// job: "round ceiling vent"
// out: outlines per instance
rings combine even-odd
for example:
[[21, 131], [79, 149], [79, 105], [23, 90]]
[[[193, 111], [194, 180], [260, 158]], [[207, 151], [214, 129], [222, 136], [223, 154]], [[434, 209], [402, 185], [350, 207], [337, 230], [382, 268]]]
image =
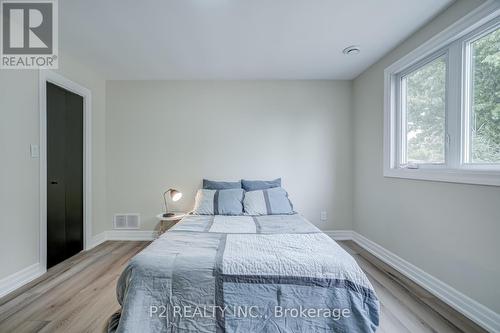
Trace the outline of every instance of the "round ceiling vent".
[[343, 50], [343, 52], [344, 54], [349, 55], [356, 55], [360, 53], [361, 51], [359, 47], [360, 46], [353, 46], [355, 45], [347, 47]]

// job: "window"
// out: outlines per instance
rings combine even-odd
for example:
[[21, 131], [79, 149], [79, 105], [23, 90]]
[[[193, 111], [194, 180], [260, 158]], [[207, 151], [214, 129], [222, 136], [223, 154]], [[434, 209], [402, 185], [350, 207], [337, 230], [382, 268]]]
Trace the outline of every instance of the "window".
[[492, 185], [500, 186], [500, 3], [487, 2], [477, 10], [419, 48], [387, 68], [385, 74], [384, 176]]
[[446, 97], [445, 93], [446, 85], [446, 59], [442, 56], [405, 75], [401, 79], [402, 95], [402, 131], [403, 147], [401, 163], [404, 165], [411, 165], [427, 163], [432, 164], [441, 164], [445, 163], [445, 113]]
[[472, 41], [467, 44], [468, 66], [469, 76], [468, 83], [471, 94], [471, 99], [467, 106], [468, 108], [469, 123], [468, 134], [471, 141], [467, 143], [470, 147], [467, 151], [466, 162], [472, 163], [493, 164], [500, 164], [500, 28], [496, 29]]

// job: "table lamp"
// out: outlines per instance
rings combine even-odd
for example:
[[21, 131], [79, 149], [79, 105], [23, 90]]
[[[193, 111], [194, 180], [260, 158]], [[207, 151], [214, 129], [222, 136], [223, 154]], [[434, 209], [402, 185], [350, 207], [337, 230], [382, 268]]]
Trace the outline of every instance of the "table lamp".
[[167, 202], [167, 193], [169, 194], [172, 201], [175, 202], [181, 199], [182, 195], [182, 193], [175, 189], [172, 189], [172, 188], [164, 192], [163, 196], [164, 198], [165, 210], [165, 214], [164, 212], [163, 217], [171, 217], [175, 215], [175, 213], [169, 212], [168, 213]]

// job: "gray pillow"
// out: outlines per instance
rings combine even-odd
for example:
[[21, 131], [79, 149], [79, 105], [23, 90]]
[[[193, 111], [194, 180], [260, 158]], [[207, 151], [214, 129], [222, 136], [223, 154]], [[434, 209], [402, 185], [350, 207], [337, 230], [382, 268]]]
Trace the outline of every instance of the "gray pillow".
[[243, 202], [245, 214], [252, 215], [264, 215], [287, 214], [294, 214], [293, 206], [290, 200], [289, 200], [287, 192], [281, 187], [276, 187], [274, 188], [246, 192]]
[[260, 180], [246, 180], [242, 179], [241, 182], [242, 186], [245, 191], [249, 191], [262, 190], [272, 188], [281, 187], [281, 178], [276, 178], [278, 179], [268, 181]]
[[199, 189], [196, 195], [194, 211], [193, 209], [192, 214], [203, 215], [243, 215], [243, 208], [242, 204], [244, 193], [243, 189], [210, 190], [206, 189]]
[[242, 188], [241, 181], [230, 182], [224, 181], [215, 181], [204, 179], [203, 180], [203, 189], [217, 190], [230, 189], [238, 189]]

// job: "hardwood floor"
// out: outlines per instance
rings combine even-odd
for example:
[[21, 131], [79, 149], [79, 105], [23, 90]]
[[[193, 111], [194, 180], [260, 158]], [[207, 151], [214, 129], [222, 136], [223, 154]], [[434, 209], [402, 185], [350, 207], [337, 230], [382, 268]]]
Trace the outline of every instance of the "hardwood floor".
[[441, 333], [456, 332], [476, 333], [486, 331], [464, 316], [389, 266], [352, 241], [337, 242], [354, 257], [369, 279], [375, 289], [380, 301], [381, 314], [380, 319], [379, 333], [406, 332], [437, 332]]
[[109, 317], [119, 309], [115, 292], [116, 282], [127, 261], [150, 242], [120, 241], [104, 243], [90, 251], [81, 253], [52, 268], [43, 276], [17, 291], [8, 295], [0, 300], [0, 332], [103, 332]]
[[[108, 241], [87, 252], [81, 253], [52, 268], [43, 276], [20, 289], [0, 299], [0, 332], [104, 332], [109, 316], [119, 309], [115, 293], [116, 282], [127, 261], [150, 243], [133, 241]], [[339, 242], [358, 262], [374, 286], [381, 303], [380, 333], [429, 332], [486, 332], [479, 327], [421, 288], [372, 256], [353, 242]]]

